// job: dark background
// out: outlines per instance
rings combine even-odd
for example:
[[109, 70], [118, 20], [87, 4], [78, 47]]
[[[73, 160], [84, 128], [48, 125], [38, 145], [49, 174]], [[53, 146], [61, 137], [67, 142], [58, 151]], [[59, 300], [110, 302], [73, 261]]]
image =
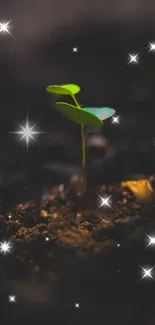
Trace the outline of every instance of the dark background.
[[[131, 153], [134, 147], [137, 153], [144, 152], [147, 160], [151, 160], [154, 155], [154, 145], [153, 141], [155, 124], [154, 120], [155, 116], [154, 108], [155, 104], [155, 53], [149, 51], [149, 42], [155, 41], [155, 4], [151, 1], [136, 0], [128, 1], [98, 0], [91, 2], [87, 0], [71, 1], [46, 1], [37, 0], [27, 1], [11, 1], [0, 2], [0, 22], [8, 21], [13, 18], [10, 24], [10, 31], [13, 37], [6, 33], [0, 33], [0, 174], [1, 186], [9, 188], [13, 182], [18, 183], [11, 178], [15, 174], [24, 187], [27, 182], [27, 175], [25, 170], [31, 170], [32, 174], [38, 162], [39, 167], [45, 162], [47, 155], [52, 164], [54, 160], [80, 163], [79, 143], [80, 145], [79, 128], [62, 117], [55, 111], [54, 103], [57, 98], [44, 92], [49, 84], [75, 83], [80, 85], [81, 93], [77, 95], [79, 102], [85, 106], [102, 105], [114, 107], [120, 117], [120, 125], [112, 125], [108, 120], [101, 131], [121, 145], [124, 151]], [[8, 133], [16, 130], [17, 126], [16, 121], [24, 124], [28, 110], [29, 120], [35, 123], [39, 121], [38, 127], [39, 131], [50, 132], [38, 136], [37, 143], [33, 143], [28, 154], [23, 143], [17, 144], [16, 136]], [[126, 324], [132, 312], [130, 305], [114, 305], [109, 307], [105, 307], [104, 316], [107, 324], [112, 308], [114, 312], [114, 318], [111, 322]], [[73, 314], [73, 321], [82, 321], [84, 314], [86, 322], [91, 309], [89, 304], [86, 309], [81, 311], [81, 315]], [[128, 53], [139, 53], [140, 60], [138, 64], [128, 65]], [[78, 53], [72, 53], [72, 47], [78, 47]], [[137, 320], [143, 314], [137, 309]], [[102, 314], [101, 307], [93, 307], [100, 310], [100, 320]], [[66, 153], [70, 150], [70, 156], [66, 159]], [[149, 166], [144, 172], [149, 173]], [[20, 179], [20, 173], [24, 170], [23, 175]]]
[[[123, 142], [122, 147], [131, 150], [132, 146], [137, 146], [137, 150], [144, 151], [153, 151], [154, 121], [154, 80], [155, 54], [149, 51], [149, 43], [154, 41], [154, 6], [151, 1], [134, 1], [129, 5], [127, 1], [115, 4], [111, 1], [98, 1], [92, 4], [85, 2], [66, 2], [62, 11], [61, 6], [61, 1], [54, 3], [50, 1], [34, 1], [22, 3], [15, 1], [7, 1], [1, 6], [0, 21], [5, 22], [10, 20], [10, 31], [13, 37], [6, 33], [0, 33], [0, 73], [1, 77], [0, 86], [0, 104], [1, 162], [12, 162], [12, 157], [21, 154], [20, 161], [30, 160], [34, 153], [39, 152], [52, 145], [59, 133], [57, 142], [70, 145], [69, 139], [78, 149], [79, 140], [79, 128], [66, 120], [55, 111], [54, 103], [57, 98], [46, 93], [45, 90], [48, 84], [74, 83], [79, 84], [82, 92], [77, 96], [80, 103], [86, 106], [94, 106], [107, 105], [115, 108], [120, 118], [120, 125], [112, 125], [108, 120], [103, 128], [103, 133], [108, 129], [108, 133], [112, 133], [115, 139], [119, 138]], [[38, 130], [51, 133], [38, 136], [37, 142], [39, 146], [34, 145], [28, 156], [24, 146], [17, 144], [16, 136], [4, 133], [14, 131], [18, 128], [15, 120], [24, 124], [28, 112], [30, 121], [38, 122]], [[139, 64], [128, 64], [128, 53], [139, 53]], [[72, 47], [78, 47], [78, 53], [72, 53]]]

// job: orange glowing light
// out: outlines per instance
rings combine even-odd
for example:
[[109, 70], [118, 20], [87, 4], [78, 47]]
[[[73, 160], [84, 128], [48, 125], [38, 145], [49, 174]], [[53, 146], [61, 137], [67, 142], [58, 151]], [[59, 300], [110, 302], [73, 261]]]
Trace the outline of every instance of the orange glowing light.
[[137, 198], [142, 199], [147, 199], [152, 195], [153, 191], [152, 187], [149, 181], [147, 180], [139, 180], [137, 181], [130, 181], [122, 182], [121, 184], [123, 188], [128, 187], [134, 194]]

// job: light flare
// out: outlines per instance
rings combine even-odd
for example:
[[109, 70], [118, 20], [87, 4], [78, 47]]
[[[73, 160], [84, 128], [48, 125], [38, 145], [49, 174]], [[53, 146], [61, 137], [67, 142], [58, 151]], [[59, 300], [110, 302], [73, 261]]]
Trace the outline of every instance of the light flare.
[[10, 294], [9, 298], [9, 302], [12, 302], [10, 303], [14, 302], [13, 303], [16, 302], [16, 297], [15, 296], [11, 296]]
[[154, 267], [154, 266], [150, 269], [146, 269], [141, 266], [142, 269], [144, 273], [141, 279], [141, 280], [145, 278], [146, 277], [148, 277], [149, 279], [149, 277], [153, 279], [154, 281], [154, 279], [151, 273]]
[[149, 51], [155, 51], [155, 43], [149, 43], [150, 47]]
[[0, 23], [0, 33], [7, 33], [13, 37], [13, 36], [9, 30], [9, 25], [13, 18], [7, 22]]
[[119, 123], [119, 116], [115, 116], [117, 117], [112, 117], [113, 121], [112, 120], [112, 124], [115, 123]]
[[0, 252], [4, 252], [5, 253], [7, 252], [12, 253], [10, 251], [11, 247], [10, 242], [6, 243], [8, 242], [3, 242], [5, 243], [0, 243]]
[[102, 207], [103, 206], [107, 206], [111, 208], [110, 204], [109, 203], [109, 199], [112, 197], [110, 196], [106, 198], [102, 198], [99, 194], [96, 194], [100, 197], [101, 201], [101, 204], [98, 209]]
[[151, 245], [155, 245], [155, 237], [152, 237], [147, 234], [146, 234], [149, 239], [149, 242], [147, 246], [146, 247], [150, 246]]
[[27, 150], [29, 145], [30, 139], [31, 139], [35, 140], [34, 135], [41, 134], [39, 133], [43, 133], [45, 132], [41, 132], [35, 131], [33, 130], [35, 126], [36, 126], [38, 122], [34, 125], [31, 127], [30, 127], [28, 119], [28, 116], [27, 118], [26, 125], [24, 126], [21, 125], [17, 122], [21, 128], [21, 131], [9, 132], [7, 133], [11, 133], [20, 134], [21, 136], [20, 140], [17, 142], [19, 142], [23, 139], [25, 139], [27, 147]]
[[138, 54], [134, 54], [134, 55], [129, 54], [129, 60], [130, 58], [129, 64], [132, 63], [138, 63]]

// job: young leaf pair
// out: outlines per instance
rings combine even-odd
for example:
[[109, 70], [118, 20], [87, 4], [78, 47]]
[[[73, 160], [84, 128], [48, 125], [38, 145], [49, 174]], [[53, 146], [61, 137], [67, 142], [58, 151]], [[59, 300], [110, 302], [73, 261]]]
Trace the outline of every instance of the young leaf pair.
[[115, 114], [115, 110], [111, 108], [107, 107], [94, 108], [88, 107], [81, 107], [77, 101], [74, 95], [80, 92], [80, 88], [78, 85], [72, 84], [66, 84], [64, 85], [51, 85], [46, 88], [46, 91], [50, 93], [62, 95], [70, 95], [72, 98], [76, 106], [69, 104], [65, 102], [56, 102], [56, 109], [62, 114], [70, 120], [81, 125], [82, 150], [82, 171], [83, 171], [81, 180], [84, 182], [84, 172], [86, 159], [85, 154], [85, 147], [84, 126], [87, 125], [95, 126], [99, 127], [103, 125], [103, 120], [107, 119]]

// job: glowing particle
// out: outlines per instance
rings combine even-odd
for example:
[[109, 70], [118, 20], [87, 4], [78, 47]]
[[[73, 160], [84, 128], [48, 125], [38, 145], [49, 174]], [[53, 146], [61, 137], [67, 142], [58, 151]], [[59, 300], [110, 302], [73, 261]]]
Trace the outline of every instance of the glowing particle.
[[141, 280], [146, 277], [149, 277], [153, 279], [154, 281], [154, 278], [153, 278], [151, 273], [154, 267], [154, 266], [150, 269], [145, 269], [142, 267], [141, 267], [144, 273], [143, 278], [142, 276]]
[[30, 127], [28, 120], [28, 116], [27, 118], [26, 124], [27, 125], [23, 126], [18, 123], [21, 128], [21, 131], [12, 132], [8, 132], [8, 133], [12, 133], [19, 134], [22, 136], [18, 142], [22, 140], [23, 139], [25, 139], [27, 146], [27, 150], [29, 145], [30, 139], [31, 139], [35, 140], [34, 135], [41, 133], [44, 133], [42, 132], [35, 131], [33, 130], [37, 123], [34, 126]]
[[120, 244], [117, 244], [117, 247], [120, 247]]
[[80, 304], [79, 303], [75, 303], [75, 308], [79, 308], [80, 306]]
[[139, 54], [133, 55], [129, 54], [130, 59], [129, 63], [138, 63], [138, 57], [137, 59], [138, 55]]
[[74, 52], [72, 53], [78, 52], [78, 47], [75, 48], [74, 46], [72, 50]]
[[9, 296], [9, 302], [12, 302], [10, 303], [14, 302], [13, 303], [16, 302], [16, 297], [14, 296]]
[[2, 33], [6, 32], [12, 36], [12, 35], [9, 30], [9, 23], [10, 23], [12, 19], [6, 23], [0, 23], [0, 33], [1, 33], [4, 32]]
[[113, 119], [112, 123], [119, 123], [119, 116], [115, 117], [113, 117]]
[[152, 237], [147, 234], [148, 238], [149, 238], [149, 242], [147, 246], [147, 247], [151, 245], [155, 245], [155, 237]]
[[10, 247], [11, 249], [10, 242], [6, 243], [5, 241], [4, 243], [0, 243], [0, 252], [5, 252], [3, 253], [10, 252]]
[[49, 241], [49, 237], [46, 237], [46, 241]]
[[106, 206], [111, 207], [108, 201], [109, 201], [109, 200], [111, 196], [107, 198], [102, 198], [98, 193], [99, 198], [100, 196], [101, 202], [101, 206], [100, 204], [99, 208], [103, 206]]
[[150, 48], [149, 51], [155, 51], [155, 43], [148, 43], [150, 44]]

